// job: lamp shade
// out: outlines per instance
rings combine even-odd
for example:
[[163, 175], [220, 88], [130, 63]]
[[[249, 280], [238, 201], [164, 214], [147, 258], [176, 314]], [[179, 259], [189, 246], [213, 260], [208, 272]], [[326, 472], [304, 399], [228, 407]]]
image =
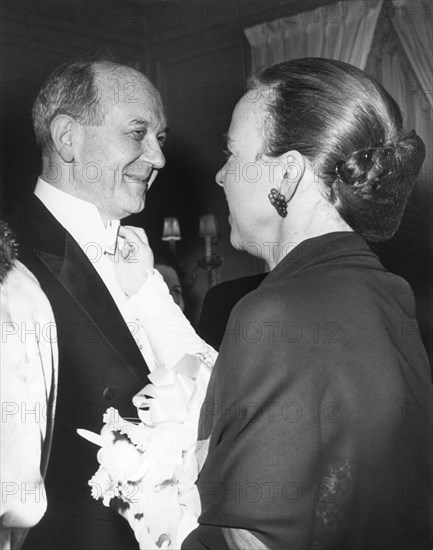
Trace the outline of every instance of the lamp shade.
[[163, 232], [162, 241], [176, 241], [181, 240], [181, 236], [178, 218], [176, 217], [165, 217], [164, 219]]
[[200, 224], [199, 237], [210, 237], [218, 235], [217, 222], [215, 215], [210, 214], [200, 216]]

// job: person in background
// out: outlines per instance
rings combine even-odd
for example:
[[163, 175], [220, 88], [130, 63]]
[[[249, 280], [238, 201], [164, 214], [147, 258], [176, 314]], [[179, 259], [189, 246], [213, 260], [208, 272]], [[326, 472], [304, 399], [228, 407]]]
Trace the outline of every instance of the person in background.
[[0, 441], [1, 487], [0, 518], [0, 545], [3, 550], [20, 550], [29, 529], [38, 523], [44, 515], [47, 506], [44, 481], [49, 459], [57, 394], [58, 354], [54, 316], [49, 303], [38, 282], [28, 269], [16, 259], [17, 249], [15, 238], [6, 223], [0, 219], [0, 310], [1, 344], [1, 418]]
[[171, 259], [169, 255], [159, 252], [154, 251], [154, 266], [161, 274], [165, 282], [174, 301], [184, 313], [185, 309], [185, 304], [182, 285], [180, 280], [182, 275], [174, 260]]

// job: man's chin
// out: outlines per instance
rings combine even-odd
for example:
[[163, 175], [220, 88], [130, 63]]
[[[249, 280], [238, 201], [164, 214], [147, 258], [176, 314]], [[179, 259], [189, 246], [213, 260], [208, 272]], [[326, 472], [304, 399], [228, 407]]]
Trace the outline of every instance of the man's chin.
[[122, 219], [139, 213], [143, 211], [145, 207], [146, 201], [144, 196], [143, 198], [137, 199], [133, 201], [128, 201], [128, 203], [124, 205], [124, 208], [122, 208], [122, 215], [119, 215], [119, 219]]
[[137, 214], [143, 211], [145, 207], [146, 203], [145, 197], [135, 204], [133, 208], [131, 210], [130, 214]]

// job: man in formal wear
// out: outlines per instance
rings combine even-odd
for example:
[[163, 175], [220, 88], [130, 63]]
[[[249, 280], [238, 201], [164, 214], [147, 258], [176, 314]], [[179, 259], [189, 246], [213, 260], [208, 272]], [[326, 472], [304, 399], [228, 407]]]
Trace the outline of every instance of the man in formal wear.
[[[166, 121], [159, 93], [145, 76], [133, 68], [108, 61], [80, 61], [60, 67], [50, 76], [37, 97], [33, 110], [34, 129], [42, 154], [42, 173], [37, 182], [34, 194], [9, 220], [18, 235], [21, 261], [34, 273], [51, 304], [56, 321], [59, 352], [59, 372], [57, 405], [51, 454], [46, 478], [47, 512], [41, 522], [29, 534], [24, 548], [32, 550], [102, 550], [138, 548], [132, 532], [124, 519], [92, 498], [88, 481], [97, 469], [96, 447], [77, 435], [77, 427], [99, 432], [102, 425], [102, 416], [108, 407], [115, 407], [123, 417], [137, 416], [131, 399], [147, 382], [148, 370], [141, 351], [146, 339], [121, 284], [123, 255], [133, 258], [134, 248], [119, 256], [116, 237], [119, 220], [144, 208], [146, 192], [165, 163], [162, 147], [166, 134]], [[120, 227], [120, 235], [128, 236], [128, 231]]]

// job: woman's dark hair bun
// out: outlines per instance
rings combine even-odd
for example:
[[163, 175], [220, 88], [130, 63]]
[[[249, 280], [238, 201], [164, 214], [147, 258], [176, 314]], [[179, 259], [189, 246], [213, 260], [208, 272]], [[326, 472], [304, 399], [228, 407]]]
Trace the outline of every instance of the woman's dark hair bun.
[[349, 158], [336, 162], [335, 173], [336, 177], [332, 187], [334, 196], [338, 201], [338, 208], [344, 219], [356, 230], [360, 232], [369, 240], [373, 242], [378, 242], [389, 239], [396, 231], [400, 223], [402, 214], [425, 156], [425, 148], [424, 144], [415, 131], [403, 132], [394, 140], [385, 144], [380, 143], [368, 148], [355, 151]]
[[[416, 175], [419, 171], [419, 161], [414, 163], [413, 154], [421, 158], [421, 163], [425, 155], [424, 145], [413, 129], [407, 132], [394, 142], [385, 145], [380, 143], [376, 144], [371, 147], [354, 152], [348, 159], [337, 161], [335, 171], [337, 176], [345, 185], [352, 186], [354, 194], [366, 198], [373, 197], [392, 176], [401, 175], [401, 169], [408, 175]], [[414, 169], [413, 174], [409, 174], [411, 165]], [[410, 155], [411, 160], [404, 157]], [[382, 198], [386, 198], [386, 190]]]
[[336, 165], [336, 173], [339, 179], [345, 184], [354, 187], [354, 193], [366, 197], [371, 196], [379, 189], [385, 176], [391, 175], [392, 167], [397, 148], [393, 145], [374, 144], [374, 146], [354, 152], [347, 160], [338, 161]]

